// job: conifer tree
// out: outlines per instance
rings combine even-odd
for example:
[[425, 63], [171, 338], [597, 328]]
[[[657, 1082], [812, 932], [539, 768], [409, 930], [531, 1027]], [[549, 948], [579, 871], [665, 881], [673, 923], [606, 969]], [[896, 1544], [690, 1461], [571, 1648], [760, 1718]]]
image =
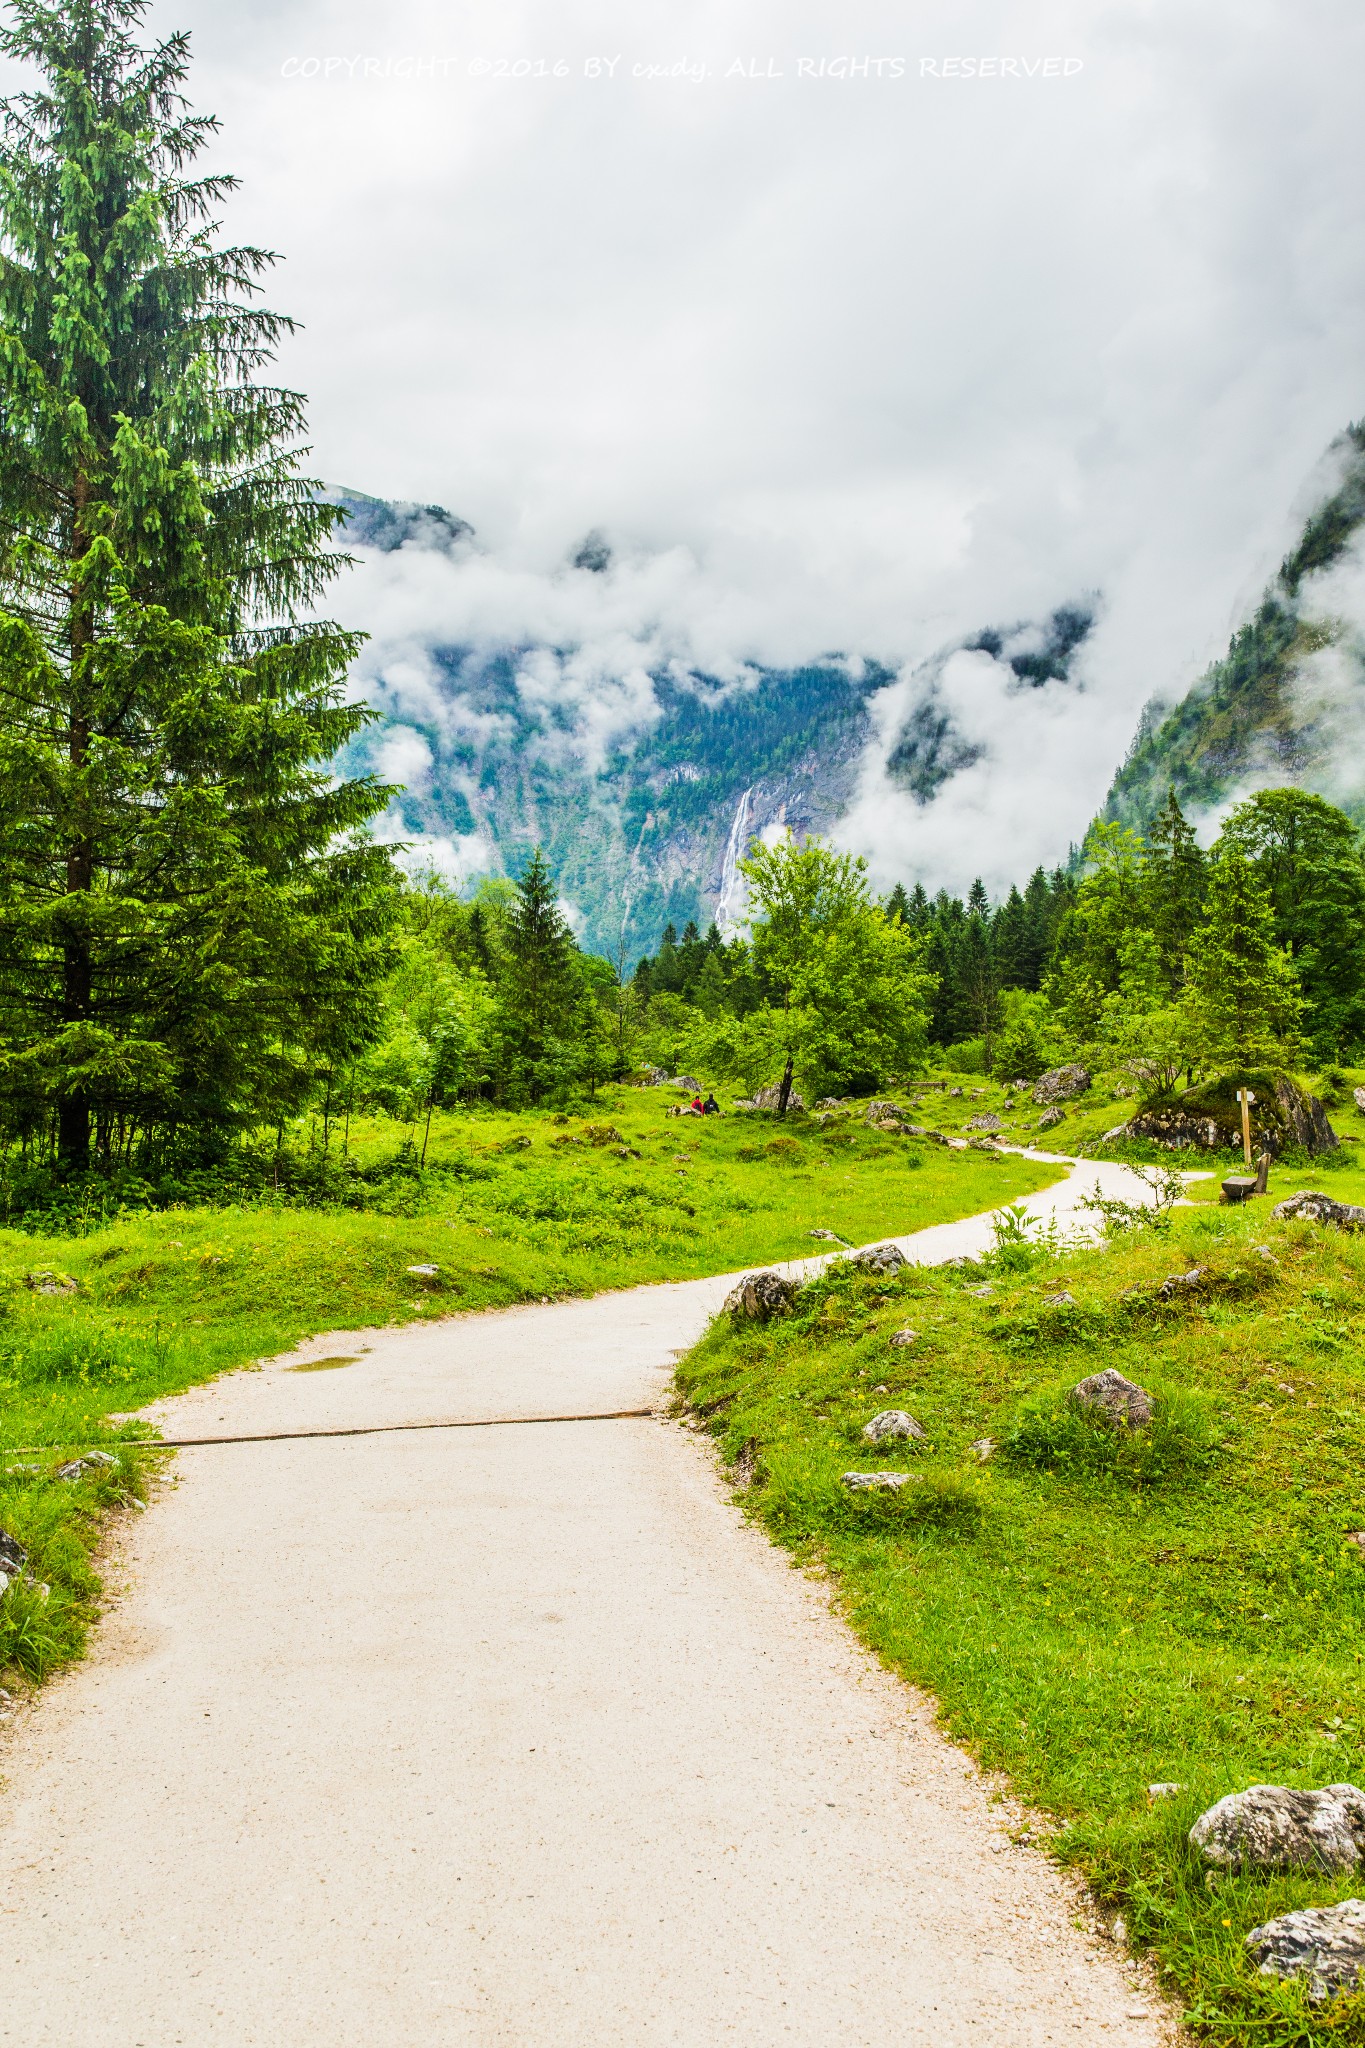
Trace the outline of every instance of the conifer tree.
[[82, 1169], [94, 1140], [106, 1160], [147, 1134], [214, 1133], [293, 1106], [315, 1060], [333, 1061], [363, 1038], [389, 910], [388, 860], [356, 835], [387, 794], [367, 781], [332, 780], [325, 765], [369, 716], [341, 696], [356, 637], [306, 620], [338, 562], [325, 545], [337, 515], [301, 468], [302, 398], [253, 381], [290, 323], [253, 303], [269, 253], [220, 245], [212, 212], [235, 181], [190, 173], [215, 124], [186, 110], [187, 38], [137, 45], [144, 0], [13, 0], [0, 51], [38, 69], [39, 85], [4, 102], [0, 135], [0, 772], [7, 798], [0, 834], [0, 1090], [12, 1129], [40, 1129], [54, 1112], [61, 1162]]
[[1147, 916], [1155, 941], [1168, 996], [1176, 998], [1183, 983], [1187, 947], [1201, 916], [1206, 860], [1171, 786], [1166, 805], [1148, 829], [1144, 876]]
[[1215, 1064], [1246, 1069], [1268, 1062], [1287, 1063], [1295, 1047], [1302, 1000], [1292, 962], [1276, 942], [1273, 911], [1268, 893], [1241, 847], [1234, 842], [1218, 846], [1208, 868], [1205, 918], [1192, 937], [1183, 1004], [1198, 1027], [1206, 1056]]
[[1288, 950], [1311, 1013], [1311, 1033], [1319, 1058], [1334, 1058], [1365, 1041], [1365, 869], [1356, 828], [1344, 813], [1318, 795], [1292, 787], [1262, 791], [1238, 805], [1227, 819], [1219, 844], [1238, 845], [1251, 861], [1271, 900], [1277, 942]]
[[576, 946], [558, 906], [556, 888], [540, 847], [536, 849], [523, 874], [506, 918], [506, 960], [499, 992], [502, 999], [509, 1074], [514, 1088], [538, 1102], [557, 1081], [568, 1080], [581, 980], [576, 971]]

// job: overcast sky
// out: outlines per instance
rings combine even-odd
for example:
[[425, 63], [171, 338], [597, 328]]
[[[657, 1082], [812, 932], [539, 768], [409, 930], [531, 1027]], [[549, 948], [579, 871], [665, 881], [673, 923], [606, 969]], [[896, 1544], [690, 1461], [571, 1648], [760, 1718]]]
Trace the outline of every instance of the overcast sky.
[[[440, 501], [471, 521], [508, 578], [500, 601], [513, 609], [589, 527], [603, 527], [626, 557], [668, 553], [669, 631], [742, 659], [791, 660], [837, 647], [903, 664], [982, 624], [1033, 617], [1087, 592], [1103, 593], [1102, 623], [1085, 660], [1086, 695], [1042, 706], [1028, 729], [985, 677], [976, 715], [1001, 741], [964, 807], [897, 823], [897, 862], [928, 852], [958, 868], [986, 829], [1001, 873], [1061, 852], [1100, 798], [1146, 697], [1184, 690], [1283, 553], [1308, 476], [1333, 434], [1365, 408], [1364, 10], [1352, 0], [1070, 0], [903, 6], [855, 0], [586, 0], [437, 7], [414, 0], [158, 0], [151, 21], [194, 31], [193, 98], [225, 123], [216, 156], [243, 176], [229, 228], [282, 252], [272, 296], [306, 324], [283, 358], [286, 376], [309, 393], [319, 473], [374, 494]], [[458, 626], [465, 598], [432, 599]]]

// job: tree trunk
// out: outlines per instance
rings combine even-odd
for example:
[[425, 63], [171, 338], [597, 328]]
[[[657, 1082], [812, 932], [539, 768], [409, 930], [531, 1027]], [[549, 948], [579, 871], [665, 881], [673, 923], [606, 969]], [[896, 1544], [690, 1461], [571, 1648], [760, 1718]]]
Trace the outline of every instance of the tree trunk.
[[778, 1095], [777, 1113], [779, 1117], [785, 1117], [787, 1110], [792, 1087], [793, 1073], [793, 1057], [789, 1054], [786, 1061]]

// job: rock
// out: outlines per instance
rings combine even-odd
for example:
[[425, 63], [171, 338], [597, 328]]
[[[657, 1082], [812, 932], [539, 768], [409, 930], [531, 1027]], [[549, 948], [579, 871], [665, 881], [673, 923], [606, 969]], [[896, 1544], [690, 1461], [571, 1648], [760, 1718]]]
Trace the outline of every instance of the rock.
[[[779, 1103], [780, 1090], [776, 1085], [758, 1090], [753, 1098], [754, 1107], [764, 1110], [777, 1110]], [[794, 1088], [788, 1097], [788, 1110], [800, 1110], [804, 1108], [804, 1100]], [[693, 1092], [700, 1092], [695, 1087]]]
[[862, 1437], [869, 1442], [878, 1442], [890, 1439], [911, 1438], [920, 1441], [927, 1441], [926, 1434], [920, 1424], [905, 1411], [887, 1410], [878, 1412], [863, 1428]]
[[1102, 1141], [1106, 1143], [1112, 1142], [1124, 1135], [1129, 1129], [1128, 1123], [1121, 1123], [1105, 1131]]
[[1065, 1112], [1059, 1107], [1055, 1106], [1046, 1110], [1038, 1120], [1038, 1130], [1047, 1130], [1054, 1127], [1064, 1120]]
[[1365, 1207], [1341, 1203], [1317, 1191], [1300, 1191], [1277, 1204], [1271, 1212], [1272, 1220], [1291, 1220], [1300, 1218], [1334, 1226], [1352, 1232], [1365, 1229]]
[[903, 1134], [922, 1138], [941, 1145], [946, 1145], [948, 1141], [944, 1134], [934, 1129], [920, 1126], [910, 1123], [906, 1123], [902, 1126]]
[[1260, 1974], [1279, 1977], [1306, 1977], [1309, 1997], [1317, 2002], [1360, 1986], [1365, 1965], [1365, 1900], [1349, 1899], [1330, 1907], [1312, 1907], [1291, 1912], [1250, 1930], [1245, 1944], [1259, 1964]]
[[1071, 1063], [1048, 1071], [1039, 1077], [1032, 1090], [1032, 1100], [1037, 1105], [1049, 1105], [1068, 1100], [1085, 1092], [1091, 1085], [1091, 1073], [1078, 1063]]
[[1318, 1098], [1301, 1089], [1286, 1075], [1279, 1075], [1275, 1082], [1275, 1098], [1289, 1132], [1313, 1157], [1337, 1149], [1339, 1141], [1328, 1120], [1324, 1106]]
[[1365, 1113], [1365, 1087], [1356, 1087], [1353, 1091], [1353, 1099], [1357, 1108]]
[[[1197, 1090], [1193, 1104], [1184, 1099], [1138, 1112], [1128, 1124], [1130, 1134], [1172, 1149], [1240, 1149], [1242, 1144], [1240, 1109], [1219, 1087], [1211, 1097]], [[1314, 1156], [1338, 1149], [1338, 1141], [1320, 1101], [1299, 1088], [1286, 1074], [1275, 1078], [1272, 1097], [1260, 1096], [1251, 1113], [1252, 1142], [1275, 1158], [1289, 1142], [1299, 1143]]]
[[997, 1131], [1004, 1128], [1003, 1120], [991, 1111], [974, 1116], [963, 1126], [966, 1130], [989, 1131]]
[[947, 1092], [950, 1098], [961, 1098], [965, 1091], [960, 1087], [952, 1087]]
[[1148, 1785], [1147, 1792], [1149, 1803], [1155, 1804], [1167, 1799], [1176, 1797], [1186, 1789], [1182, 1783], [1171, 1781], [1160, 1781]]
[[12, 1581], [20, 1576], [28, 1562], [28, 1554], [15, 1538], [0, 1528], [0, 1598], [4, 1595]]
[[1074, 1387], [1070, 1398], [1079, 1405], [1103, 1410], [1111, 1421], [1131, 1429], [1140, 1428], [1150, 1423], [1152, 1416], [1151, 1396], [1112, 1367], [1083, 1380]]
[[795, 1284], [772, 1270], [746, 1273], [725, 1300], [724, 1309], [733, 1315], [761, 1321], [790, 1312], [794, 1304], [797, 1290]]
[[625, 1159], [639, 1159], [643, 1156], [639, 1150], [623, 1143], [611, 1147], [612, 1155]]
[[1223, 1128], [1215, 1119], [1176, 1109], [1162, 1109], [1140, 1113], [1130, 1120], [1127, 1129], [1132, 1136], [1145, 1139], [1169, 1149], [1215, 1149], [1229, 1145], [1234, 1141], [1232, 1130]]
[[1196, 1266], [1181, 1274], [1168, 1276], [1154, 1289], [1157, 1297], [1167, 1300], [1178, 1299], [1187, 1294], [1199, 1291], [1204, 1288], [1209, 1278], [1208, 1268]]
[[669, 1085], [675, 1088], [685, 1090], [692, 1094], [700, 1094], [702, 1089], [702, 1084], [694, 1078], [686, 1075], [674, 1077]]
[[972, 1297], [978, 1299], [988, 1299], [994, 1296], [995, 1289], [989, 1282], [966, 1288], [963, 1292]]
[[847, 1246], [849, 1241], [830, 1230], [822, 1228], [813, 1228], [807, 1233], [812, 1238], [837, 1244]]
[[13, 1697], [7, 1690], [0, 1688], [0, 1718], [4, 1718], [13, 1713], [15, 1704]]
[[842, 1475], [842, 1482], [849, 1490], [879, 1490], [896, 1491], [910, 1482], [911, 1475], [907, 1474], [887, 1472], [864, 1473], [858, 1472], [847, 1472]]
[[1365, 1531], [1353, 1531], [1347, 1533], [1346, 1540], [1365, 1556]]
[[1365, 1793], [1352, 1784], [1333, 1784], [1319, 1790], [1303, 1790], [1259, 1784], [1225, 1797], [1198, 1817], [1188, 1839], [1210, 1864], [1233, 1871], [1306, 1867], [1336, 1873], [1354, 1869], [1365, 1851]]
[[875, 1100], [867, 1104], [864, 1113], [864, 1120], [870, 1124], [876, 1124], [885, 1119], [891, 1118], [899, 1120], [901, 1114], [898, 1105], [891, 1101]]
[[878, 1120], [872, 1127], [886, 1133], [901, 1135], [908, 1134], [909, 1127], [898, 1117], [889, 1117]]
[[441, 1269], [437, 1264], [417, 1264], [409, 1266], [405, 1270], [408, 1275], [424, 1280], [431, 1280], [439, 1277]]
[[584, 1125], [583, 1136], [587, 1143], [596, 1146], [625, 1143], [623, 1135], [614, 1125], [589, 1123]]
[[1076, 1298], [1069, 1290], [1060, 1290], [1044, 1297], [1044, 1305], [1058, 1307], [1076, 1305]]
[[116, 1458], [103, 1450], [92, 1450], [58, 1468], [55, 1475], [59, 1480], [75, 1481], [92, 1472], [114, 1468], [118, 1465]]
[[36, 1293], [46, 1296], [69, 1296], [78, 1293], [77, 1282], [70, 1276], [44, 1269], [25, 1274], [24, 1285]]
[[918, 1340], [918, 1333], [913, 1330], [906, 1328], [893, 1333], [888, 1340], [891, 1346], [897, 1348], [904, 1348], [912, 1345]]
[[986, 1437], [972, 1442], [969, 1447], [975, 1455], [977, 1462], [982, 1463], [988, 1462], [993, 1455], [997, 1446], [995, 1440]]
[[885, 1242], [854, 1253], [851, 1263], [866, 1271], [881, 1274], [892, 1273], [906, 1266], [908, 1262], [904, 1255], [894, 1243]]

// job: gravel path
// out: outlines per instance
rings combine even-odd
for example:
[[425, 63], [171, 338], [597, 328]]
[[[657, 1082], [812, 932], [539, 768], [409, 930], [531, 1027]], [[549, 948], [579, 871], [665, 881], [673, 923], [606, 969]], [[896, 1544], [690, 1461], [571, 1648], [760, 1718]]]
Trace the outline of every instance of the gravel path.
[[[0, 1816], [0, 2042], [20, 2048], [484, 2048], [881, 2044], [1159, 2044], [1170, 2034], [1112, 1946], [1083, 1931], [1068, 1881], [1005, 1833], [1007, 1815], [916, 1697], [863, 1653], [811, 1584], [740, 1517], [703, 1446], [678, 1427], [651, 1418], [218, 1445], [180, 1452], [174, 1481], [121, 1545], [117, 1596], [87, 1663], [54, 1687], [8, 1738]], [[727, 1287], [714, 1279], [309, 1343], [294, 1359], [197, 1389], [155, 1411], [169, 1435], [188, 1436], [639, 1406], [663, 1394], [673, 1354], [698, 1334]], [[913, 1256], [937, 1260], [985, 1243], [986, 1219], [901, 1239]], [[1095, 1181], [1132, 1188], [1122, 1169], [1089, 1165], [1027, 1206], [1064, 1213]], [[360, 1354], [347, 1368], [296, 1375], [287, 1365], [337, 1352]]]

